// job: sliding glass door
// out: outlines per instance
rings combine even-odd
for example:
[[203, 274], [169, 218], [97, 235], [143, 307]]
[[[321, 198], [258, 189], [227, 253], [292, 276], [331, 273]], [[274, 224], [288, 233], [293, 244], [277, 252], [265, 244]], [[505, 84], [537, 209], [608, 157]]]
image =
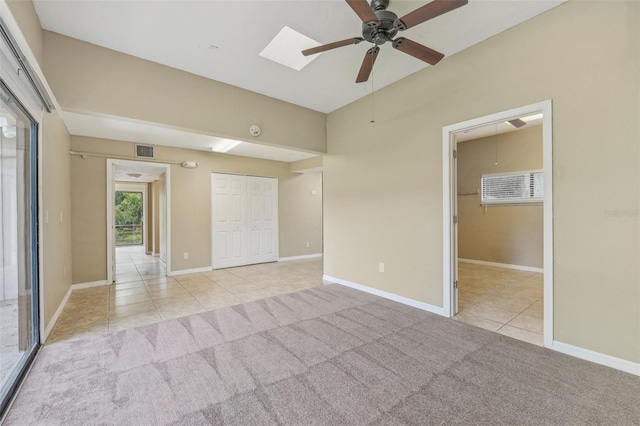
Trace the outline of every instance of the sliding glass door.
[[4, 410], [20, 379], [28, 367], [39, 345], [37, 227], [37, 125], [0, 79], [0, 414]]

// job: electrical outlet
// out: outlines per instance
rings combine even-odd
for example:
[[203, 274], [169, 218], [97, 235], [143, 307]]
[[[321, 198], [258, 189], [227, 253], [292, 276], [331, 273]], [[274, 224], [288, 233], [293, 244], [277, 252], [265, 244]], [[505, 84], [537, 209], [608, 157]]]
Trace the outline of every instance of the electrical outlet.
[[379, 272], [384, 272], [385, 268], [385, 267], [384, 263], [380, 262], [379, 265]]
[[60, 222], [63, 222], [63, 213], [64, 212], [60, 211], [59, 218]]
[[188, 252], [184, 252], [183, 254], [183, 258], [184, 260], [188, 260], [189, 258], [189, 254]]
[[65, 266], [63, 269], [63, 277], [66, 277], [67, 273], [67, 269]]
[[305, 243], [305, 247], [308, 248], [310, 247], [310, 243], [308, 241]]

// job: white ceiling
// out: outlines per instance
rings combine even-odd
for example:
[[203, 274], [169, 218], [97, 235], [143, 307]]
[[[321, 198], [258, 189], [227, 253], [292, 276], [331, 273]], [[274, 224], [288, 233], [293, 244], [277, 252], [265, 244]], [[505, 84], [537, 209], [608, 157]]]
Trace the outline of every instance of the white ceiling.
[[[129, 164], [125, 165], [121, 164], [116, 164], [115, 169], [115, 180], [122, 182], [134, 182], [139, 183], [148, 182], [152, 182], [159, 179], [161, 175], [165, 172], [165, 168], [160, 166], [156, 166], [149, 164]], [[133, 174], [135, 176], [129, 176], [129, 174]], [[141, 175], [136, 177], [137, 174]]]
[[[64, 121], [70, 133], [74, 135], [109, 139], [155, 145], [170, 146], [212, 152], [212, 146], [223, 139], [213, 136], [161, 126], [157, 124], [123, 119], [119, 117], [98, 116], [68, 112], [64, 113]], [[290, 162], [316, 157], [318, 153], [311, 153], [246, 142], [241, 142], [225, 154], [235, 155], [279, 161]], [[181, 160], [189, 160], [187, 157]]]
[[[87, 1], [35, 0], [34, 4], [43, 28], [75, 38], [243, 88], [325, 113], [331, 112], [368, 94], [372, 90], [371, 82], [358, 84], [354, 82], [366, 50], [370, 47], [366, 42], [323, 53], [302, 71], [295, 71], [258, 55], [285, 25], [323, 44], [361, 35], [361, 21], [344, 0], [260, 0], [252, 1], [228, 0], [186, 1], [180, 0], [158, 1]], [[471, 0], [467, 5], [406, 31], [402, 35], [450, 56], [460, 51], [561, 4], [565, 0], [507, 0], [503, 1]], [[429, 66], [423, 62], [394, 49], [387, 42], [377, 59], [372, 78], [376, 90]], [[390, 9], [400, 16], [427, 3], [427, 0], [391, 0]]]
[[[387, 45], [383, 46], [369, 82], [360, 84], [354, 82], [363, 57], [369, 46], [366, 42], [323, 53], [299, 72], [258, 55], [285, 25], [323, 44], [360, 35], [361, 21], [344, 0], [203, 0], [199, 1], [175, 0], [122, 1], [118, 0], [35, 0], [34, 4], [43, 28], [78, 39], [246, 89], [325, 113], [333, 111], [370, 93], [420, 70], [428, 65]], [[470, 4], [406, 31], [402, 35], [439, 51], [449, 56], [561, 4], [566, 0], [470, 0]], [[209, 151], [220, 138], [210, 135], [117, 117], [96, 116], [65, 111], [63, 117], [70, 133], [76, 135]], [[289, 162], [313, 157], [318, 154], [246, 142], [242, 142], [226, 154]], [[389, 9], [401, 16], [425, 4], [428, 0], [392, 0]], [[460, 135], [460, 140], [482, 137], [482, 131], [477, 129], [468, 135]], [[485, 137], [493, 132], [493, 128], [485, 130]]]

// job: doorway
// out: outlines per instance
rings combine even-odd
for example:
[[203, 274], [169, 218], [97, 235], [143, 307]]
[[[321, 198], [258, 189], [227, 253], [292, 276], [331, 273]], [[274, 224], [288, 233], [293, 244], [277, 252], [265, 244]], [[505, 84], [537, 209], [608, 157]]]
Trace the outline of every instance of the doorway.
[[[542, 343], [549, 348], [553, 340], [552, 331], [553, 309], [552, 197], [551, 138], [551, 101], [547, 101], [443, 127], [443, 222], [444, 226], [443, 245], [444, 262], [443, 303], [446, 316], [452, 317], [470, 301], [468, 297], [459, 298], [465, 287], [475, 280], [484, 284], [474, 289], [478, 300], [484, 299], [490, 306], [492, 290], [496, 294], [502, 292], [502, 303], [510, 296], [525, 294], [531, 299], [542, 288], [544, 294], [539, 301], [530, 300], [531, 304], [538, 302], [543, 309], [542, 320]], [[460, 247], [459, 233], [460, 219], [459, 200], [464, 203], [475, 200], [485, 208], [498, 209], [494, 204], [506, 203], [532, 206], [536, 203], [541, 204], [543, 242], [541, 258], [542, 264], [529, 267], [520, 265], [513, 266], [511, 261], [499, 262], [475, 261], [459, 263]], [[489, 144], [493, 133], [497, 145], [499, 129], [508, 129], [523, 126], [528, 123], [522, 119], [540, 121], [542, 129], [542, 166], [540, 170], [520, 170], [516, 173], [485, 173], [473, 188], [461, 187], [458, 181], [458, 142], [468, 134], [474, 132], [481, 135], [482, 131], [488, 131]], [[522, 315], [528, 307], [523, 300], [513, 300], [510, 311], [518, 310]], [[503, 247], [501, 254], [507, 259], [528, 255], [526, 249], [519, 254]], [[491, 256], [500, 258], [497, 253], [501, 251], [495, 244]], [[496, 233], [506, 235], [505, 227], [499, 227]], [[464, 246], [465, 255], [474, 251]], [[504, 317], [502, 326], [513, 319]], [[474, 288], [467, 288], [468, 295], [472, 295]], [[527, 315], [523, 315], [519, 322], [529, 319]], [[499, 151], [494, 163], [499, 164]], [[502, 283], [497, 282], [499, 277], [505, 278]], [[523, 262], [519, 263], [536, 262], [530, 259]], [[529, 315], [536, 316], [532, 309]], [[461, 180], [463, 186], [469, 183]]]
[[108, 282], [118, 284], [165, 276], [170, 272], [170, 165], [166, 164], [137, 161], [107, 159], [107, 221], [109, 228], [107, 243], [108, 247], [107, 256]]

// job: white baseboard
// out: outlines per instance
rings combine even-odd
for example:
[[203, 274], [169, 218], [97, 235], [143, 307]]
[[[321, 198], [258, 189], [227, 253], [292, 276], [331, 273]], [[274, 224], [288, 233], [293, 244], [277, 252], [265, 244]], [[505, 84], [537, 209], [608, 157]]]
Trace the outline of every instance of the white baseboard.
[[171, 271], [166, 274], [169, 276], [176, 276], [189, 274], [196, 273], [200, 273], [213, 271], [211, 266], [208, 267], [196, 268], [190, 269]]
[[499, 267], [500, 268], [519, 270], [524, 271], [541, 273], [545, 272], [543, 268], [532, 267], [519, 265], [508, 264], [492, 262], [478, 260], [458, 258], [459, 262], [475, 264], [487, 266]]
[[326, 275], [323, 275], [323, 280], [349, 287], [358, 290], [385, 298], [391, 300], [429, 312], [443, 316], [446, 316], [443, 308], [432, 305], [422, 302], [377, 289], [369, 287], [342, 279]]
[[101, 286], [108, 285], [110, 284], [108, 280], [101, 280], [99, 281], [89, 282], [74, 284], [71, 285], [71, 290], [75, 290], [84, 289], [88, 288]]
[[62, 313], [71, 294], [73, 289], [71, 285], [62, 300], [53, 316], [46, 327], [42, 336], [41, 337], [41, 343], [45, 343], [47, 339], [54, 327], [58, 319]]
[[321, 253], [315, 253], [317, 254], [302, 255], [298, 256], [286, 257], [278, 258], [277, 262], [284, 262], [289, 261], [300, 260], [318, 258], [322, 257], [324, 255]]
[[640, 377], [640, 364], [629, 361], [579, 347], [553, 340], [551, 349], [572, 356], [606, 366], [611, 367]]

